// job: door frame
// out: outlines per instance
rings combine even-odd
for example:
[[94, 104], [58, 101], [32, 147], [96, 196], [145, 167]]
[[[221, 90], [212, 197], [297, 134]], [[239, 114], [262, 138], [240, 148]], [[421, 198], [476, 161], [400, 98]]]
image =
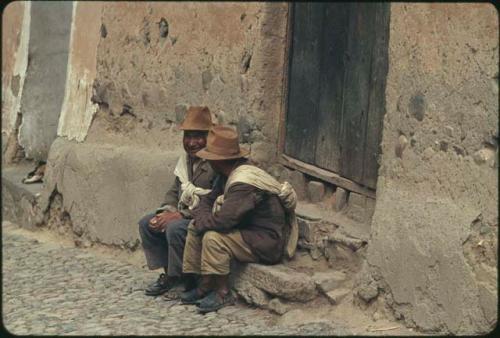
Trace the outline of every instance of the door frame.
[[287, 2], [288, 10], [284, 59], [283, 81], [281, 109], [279, 115], [278, 142], [278, 152], [277, 156], [279, 163], [289, 168], [300, 171], [306, 174], [320, 179], [346, 189], [363, 195], [372, 198], [376, 198], [376, 190], [363, 186], [349, 179], [343, 177], [335, 173], [304, 162], [284, 154], [286, 135], [286, 117], [288, 108], [289, 88], [289, 74], [291, 66], [290, 60], [293, 50], [292, 42], [293, 36], [293, 28], [294, 10], [293, 3]]

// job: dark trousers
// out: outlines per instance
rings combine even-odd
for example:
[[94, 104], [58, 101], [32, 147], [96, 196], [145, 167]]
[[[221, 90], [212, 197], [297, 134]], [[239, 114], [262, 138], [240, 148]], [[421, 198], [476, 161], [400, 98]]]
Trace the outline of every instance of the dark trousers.
[[182, 272], [183, 255], [188, 225], [191, 219], [183, 219], [174, 221], [167, 224], [167, 228], [165, 232], [156, 231], [151, 229], [148, 224], [150, 220], [156, 214], [148, 214], [139, 221], [139, 229], [142, 245], [149, 269], [153, 270], [163, 267], [167, 267], [167, 275], [171, 277], [177, 277], [181, 276]]

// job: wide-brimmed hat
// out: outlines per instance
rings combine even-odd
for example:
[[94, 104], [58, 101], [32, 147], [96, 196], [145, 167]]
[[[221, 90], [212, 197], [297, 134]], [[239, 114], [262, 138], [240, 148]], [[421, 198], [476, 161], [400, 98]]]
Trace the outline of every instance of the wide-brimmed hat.
[[225, 160], [241, 158], [247, 156], [250, 152], [246, 149], [241, 149], [238, 140], [238, 133], [230, 127], [216, 125], [209, 130], [207, 141], [207, 146], [196, 153], [198, 157], [209, 160]]
[[184, 130], [203, 130], [208, 131], [213, 125], [210, 112], [207, 106], [193, 106], [188, 109], [185, 118], [183, 122], [179, 127], [179, 129]]

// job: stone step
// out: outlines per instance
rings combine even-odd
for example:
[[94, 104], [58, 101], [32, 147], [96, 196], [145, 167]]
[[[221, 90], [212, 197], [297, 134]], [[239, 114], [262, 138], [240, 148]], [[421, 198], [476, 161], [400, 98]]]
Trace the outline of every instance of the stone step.
[[[235, 267], [233, 275], [235, 288], [245, 299], [251, 298], [248, 294], [250, 285], [272, 296], [277, 297], [291, 301], [306, 302], [313, 299], [317, 296], [317, 292], [315, 283], [311, 277], [304, 273], [298, 272], [282, 264], [269, 266], [259, 264], [250, 263], [239, 265]], [[262, 294], [253, 298], [263, 299]], [[254, 292], [256, 290], [250, 289]]]

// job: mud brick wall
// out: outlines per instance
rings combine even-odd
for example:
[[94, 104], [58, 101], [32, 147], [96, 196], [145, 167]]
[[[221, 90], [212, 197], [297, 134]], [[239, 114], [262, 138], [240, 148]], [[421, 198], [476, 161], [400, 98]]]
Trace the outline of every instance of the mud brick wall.
[[497, 319], [497, 297], [498, 169], [498, 17], [495, 8], [488, 4], [392, 4], [391, 11], [389, 65], [386, 98], [387, 110], [384, 123], [381, 164], [377, 189], [377, 201], [372, 223], [372, 237], [367, 257], [371, 277], [366, 279], [360, 292], [376, 284], [379, 292], [384, 293], [396, 316], [415, 326], [430, 332], [439, 330], [460, 333], [487, 332], [493, 328]]
[[99, 104], [99, 110], [89, 133], [89, 139], [125, 142], [143, 146], [167, 149], [179, 149], [181, 132], [174, 127], [182, 120], [189, 105], [207, 105], [218, 122], [237, 126], [242, 135], [240, 140], [252, 147], [252, 158], [258, 161], [272, 161], [276, 151], [278, 120], [281, 104], [287, 8], [286, 4], [242, 3], [189, 3], [116, 3], [104, 4], [102, 11], [101, 35], [97, 55], [97, 77], [94, 84], [94, 102]]

